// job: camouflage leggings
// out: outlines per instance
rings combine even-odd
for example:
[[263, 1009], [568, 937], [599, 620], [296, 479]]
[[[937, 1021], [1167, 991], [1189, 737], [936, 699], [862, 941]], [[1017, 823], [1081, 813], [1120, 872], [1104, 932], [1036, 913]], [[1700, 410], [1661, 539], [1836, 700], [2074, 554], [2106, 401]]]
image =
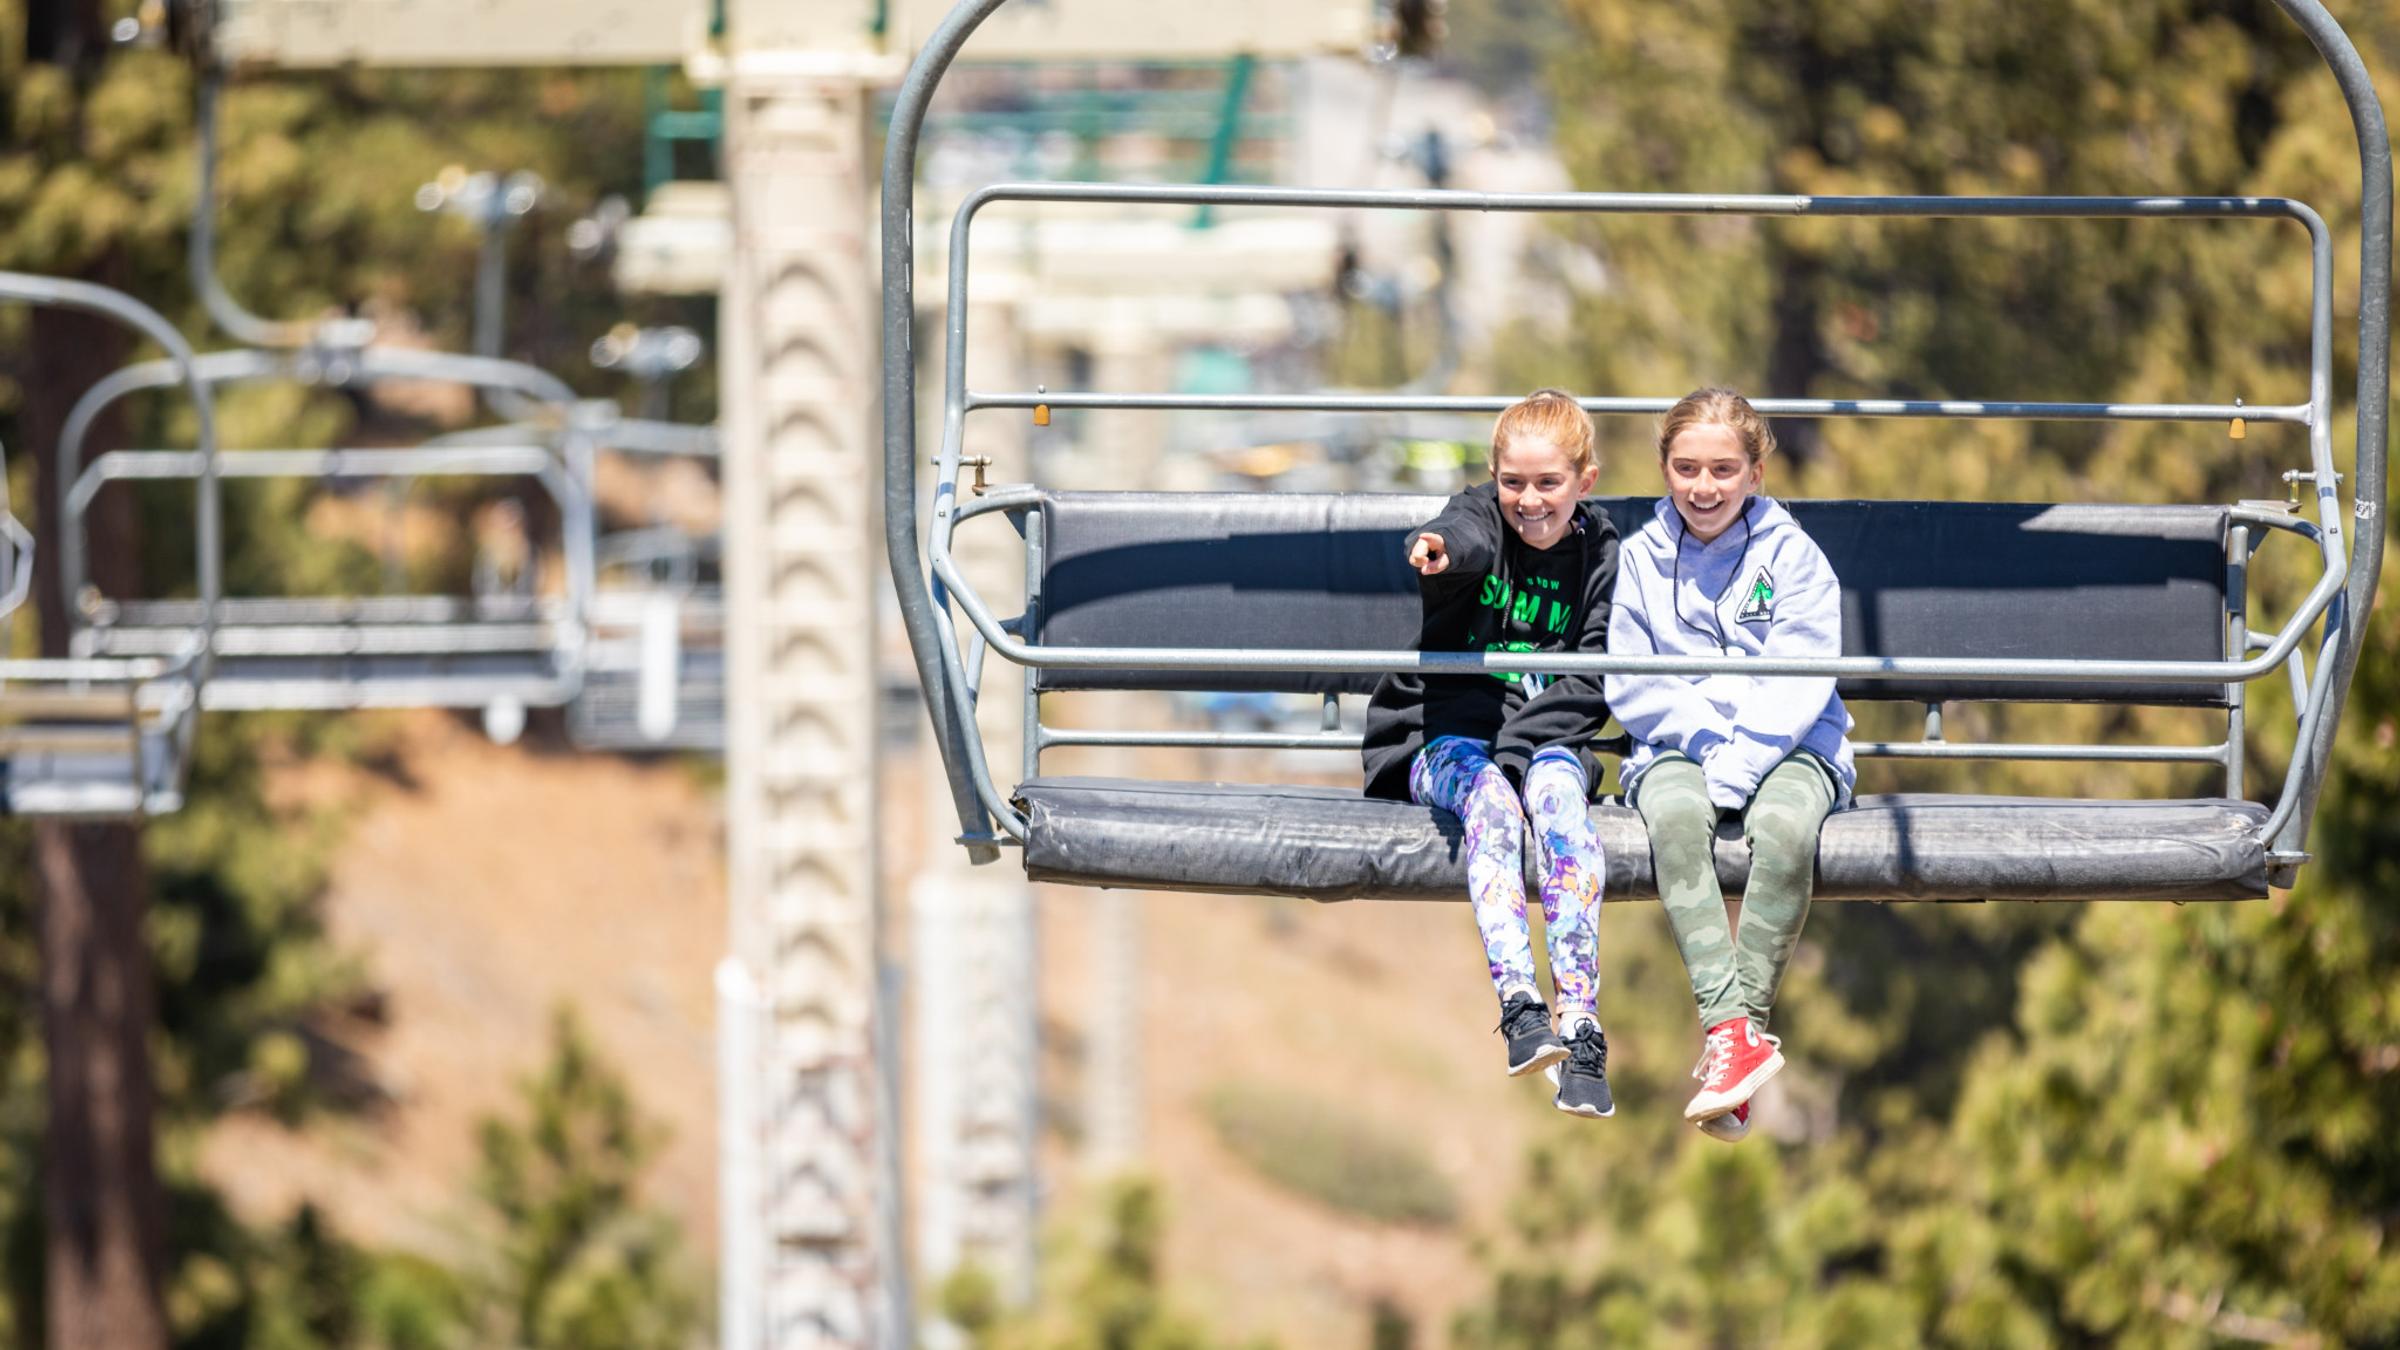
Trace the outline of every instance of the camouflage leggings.
[[1502, 994], [1515, 987], [1537, 990], [1522, 864], [1528, 817], [1540, 870], [1540, 891], [1558, 1014], [1596, 1014], [1596, 935], [1605, 869], [1603, 853], [1587, 816], [1588, 788], [1579, 759], [1567, 750], [1545, 750], [1536, 755], [1527, 771], [1522, 803], [1483, 742], [1449, 735], [1436, 738], [1419, 753], [1411, 766], [1410, 785], [1415, 801], [1452, 811], [1464, 824], [1469, 896], [1495, 989]]
[[1649, 766], [1636, 783], [1635, 804], [1646, 824], [1662, 901], [1687, 969], [1703, 1028], [1746, 1014], [1762, 1032], [1809, 908], [1820, 827], [1835, 803], [1835, 789], [1828, 773], [1805, 755], [1788, 757], [1768, 774], [1743, 812], [1742, 824], [1751, 864], [1738, 935], [1731, 926], [1715, 869], [1712, 843], [1718, 814], [1699, 765], [1683, 755], [1670, 755]]

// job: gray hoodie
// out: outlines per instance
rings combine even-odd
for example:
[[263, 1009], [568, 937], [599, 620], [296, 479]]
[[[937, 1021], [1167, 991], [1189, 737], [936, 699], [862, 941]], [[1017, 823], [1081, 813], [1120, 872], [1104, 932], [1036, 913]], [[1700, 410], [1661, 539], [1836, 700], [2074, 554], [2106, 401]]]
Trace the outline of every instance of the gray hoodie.
[[[1652, 520], [1623, 544], [1608, 634], [1609, 654], [1839, 656], [1842, 650], [1840, 583], [1821, 551], [1779, 503], [1762, 495], [1748, 500], [1742, 518], [1709, 544], [1692, 538], [1669, 498], [1659, 499]], [[1620, 674], [1605, 677], [1608, 706], [1635, 742], [1621, 769], [1621, 782], [1630, 794], [1643, 771], [1666, 751], [1682, 750], [1706, 769], [1712, 799], [1725, 808], [1744, 807], [1764, 776], [1796, 748], [1810, 750], [1834, 768], [1842, 801], [1850, 798], [1855, 784], [1854, 759], [1845, 735], [1853, 724], [1831, 678]]]

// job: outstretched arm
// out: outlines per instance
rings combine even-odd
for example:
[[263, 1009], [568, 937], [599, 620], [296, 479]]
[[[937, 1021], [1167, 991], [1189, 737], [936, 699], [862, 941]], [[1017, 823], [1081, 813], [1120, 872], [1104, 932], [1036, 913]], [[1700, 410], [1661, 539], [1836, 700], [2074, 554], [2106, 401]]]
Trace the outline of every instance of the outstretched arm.
[[1437, 594], [1474, 581], [1495, 569], [1498, 541], [1489, 536], [1489, 521], [1478, 518], [1472, 505], [1454, 497], [1439, 515], [1409, 536], [1405, 546], [1409, 563]]

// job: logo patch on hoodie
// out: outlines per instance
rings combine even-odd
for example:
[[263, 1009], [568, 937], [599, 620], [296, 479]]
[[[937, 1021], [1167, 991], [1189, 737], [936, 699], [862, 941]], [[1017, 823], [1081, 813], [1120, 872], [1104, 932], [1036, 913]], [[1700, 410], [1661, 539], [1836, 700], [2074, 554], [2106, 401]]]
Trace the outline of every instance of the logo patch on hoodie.
[[1735, 616], [1737, 622], [1755, 622], [1772, 619], [1775, 591], [1773, 579], [1765, 565], [1761, 564], [1754, 572], [1745, 587], [1741, 604]]

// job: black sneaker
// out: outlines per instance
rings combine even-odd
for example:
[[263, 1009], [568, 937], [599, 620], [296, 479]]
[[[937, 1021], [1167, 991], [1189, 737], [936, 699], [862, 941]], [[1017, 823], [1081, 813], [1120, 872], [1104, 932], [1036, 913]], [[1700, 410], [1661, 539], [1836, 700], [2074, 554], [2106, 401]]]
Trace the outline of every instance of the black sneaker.
[[1559, 1110], [1582, 1116], [1602, 1118], [1613, 1116], [1613, 1098], [1605, 1076], [1607, 1045], [1604, 1035], [1596, 1022], [1582, 1021], [1566, 1043], [1567, 1055], [1565, 1062], [1555, 1071], [1556, 1095], [1553, 1103]]
[[1537, 1071], [1565, 1059], [1568, 1053], [1567, 1046], [1555, 1035], [1547, 1005], [1522, 992], [1511, 994], [1503, 1006], [1501, 1022], [1496, 1029], [1507, 1037], [1510, 1076], [1520, 1076]]

